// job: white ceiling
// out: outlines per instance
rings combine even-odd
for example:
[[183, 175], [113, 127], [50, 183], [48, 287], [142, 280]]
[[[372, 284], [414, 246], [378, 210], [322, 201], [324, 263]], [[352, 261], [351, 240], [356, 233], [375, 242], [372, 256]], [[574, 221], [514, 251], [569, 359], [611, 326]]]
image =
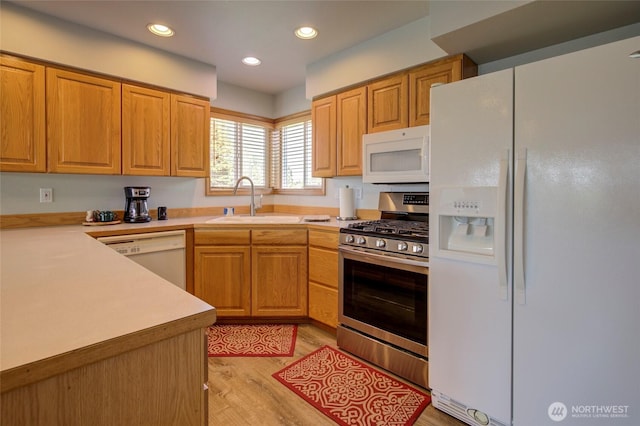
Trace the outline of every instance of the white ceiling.
[[[275, 94], [304, 83], [306, 66], [330, 55], [397, 28], [428, 15], [428, 0], [349, 1], [316, 0], [298, 1], [182, 0], [166, 1], [147, 0], [139, 1], [105, 0], [63, 1], [56, 0], [42, 1], [18, 0], [12, 2], [37, 11], [216, 66], [218, 80], [269, 94]], [[174, 28], [176, 35], [171, 38], [160, 38], [149, 33], [145, 27], [151, 22], [164, 24]], [[315, 26], [319, 31], [318, 38], [306, 41], [297, 39], [293, 34], [294, 29], [302, 25]], [[263, 60], [259, 67], [247, 67], [240, 62], [244, 56], [254, 56]]]

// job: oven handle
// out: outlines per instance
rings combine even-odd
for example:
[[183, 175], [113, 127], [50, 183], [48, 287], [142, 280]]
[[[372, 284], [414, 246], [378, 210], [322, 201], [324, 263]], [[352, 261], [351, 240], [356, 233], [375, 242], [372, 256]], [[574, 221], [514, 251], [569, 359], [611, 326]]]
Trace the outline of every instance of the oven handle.
[[[365, 263], [388, 265], [394, 265], [392, 266], [401, 265], [411, 267], [428, 268], [428, 262], [410, 259], [394, 257], [382, 255], [368, 251], [366, 251], [348, 246], [339, 246], [339, 251], [343, 253], [353, 260], [361, 261]], [[376, 260], [379, 262], [374, 262], [371, 260]], [[420, 270], [415, 272], [421, 272]]]

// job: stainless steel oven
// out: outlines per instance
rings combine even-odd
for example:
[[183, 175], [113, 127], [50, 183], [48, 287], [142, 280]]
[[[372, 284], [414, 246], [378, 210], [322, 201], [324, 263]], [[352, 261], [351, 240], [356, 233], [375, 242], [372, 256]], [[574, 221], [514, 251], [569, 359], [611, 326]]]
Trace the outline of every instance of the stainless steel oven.
[[428, 284], [428, 193], [380, 193], [381, 220], [356, 223], [340, 230], [339, 263], [339, 323], [337, 331], [337, 346], [428, 389], [427, 300]]

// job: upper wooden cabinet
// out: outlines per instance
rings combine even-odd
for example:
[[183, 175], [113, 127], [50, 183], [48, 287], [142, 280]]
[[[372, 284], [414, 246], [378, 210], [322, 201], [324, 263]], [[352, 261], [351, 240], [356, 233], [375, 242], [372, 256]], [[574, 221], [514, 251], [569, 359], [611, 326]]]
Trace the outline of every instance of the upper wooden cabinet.
[[209, 156], [209, 101], [127, 84], [123, 84], [122, 113], [123, 127], [122, 138], [123, 160], [122, 173], [133, 175], [167, 176], [204, 177], [208, 175]]
[[367, 91], [365, 86], [340, 93], [336, 96], [337, 104], [337, 138], [336, 142], [337, 150], [337, 176], [354, 176], [362, 175], [362, 137], [367, 131]]
[[121, 86], [118, 81], [47, 67], [46, 74], [47, 137], [48, 151], [48, 171], [63, 173], [121, 174]]
[[44, 66], [13, 58], [0, 56], [0, 171], [37, 172], [46, 172], [45, 117], [45, 70]]
[[166, 92], [127, 84], [122, 84], [122, 175], [170, 176], [170, 117], [171, 109], [170, 94]]
[[409, 75], [409, 127], [424, 125], [430, 124], [430, 89], [433, 84], [444, 84], [470, 77], [477, 75], [477, 65], [464, 55], [457, 55], [452, 57], [423, 66], [411, 71]]
[[206, 177], [209, 172], [209, 147], [210, 109], [209, 100], [124, 82], [118, 79], [44, 65], [2, 53], [0, 57], [0, 105], [2, 116], [0, 123], [0, 171], [169, 176]]
[[424, 125], [430, 123], [430, 87], [436, 83], [448, 83], [477, 75], [477, 65], [464, 55], [456, 55], [415, 67], [372, 81], [367, 84], [367, 132], [371, 133]]
[[394, 75], [371, 83], [367, 86], [368, 96], [368, 132], [370, 133], [403, 128], [408, 127], [408, 74], [404, 73], [399, 75]]
[[183, 95], [171, 94], [171, 175], [187, 177], [207, 177], [209, 173], [209, 139], [210, 117], [210, 106], [209, 101]]
[[337, 119], [336, 114], [336, 96], [331, 96], [323, 99], [312, 101], [312, 156], [313, 160], [312, 167], [312, 175], [315, 177], [332, 177], [336, 175], [336, 123]]
[[313, 176], [319, 177], [352, 176], [362, 175], [362, 152], [361, 147], [362, 135], [366, 133], [367, 96], [366, 87], [362, 86], [342, 93], [317, 100], [312, 103], [313, 143]]

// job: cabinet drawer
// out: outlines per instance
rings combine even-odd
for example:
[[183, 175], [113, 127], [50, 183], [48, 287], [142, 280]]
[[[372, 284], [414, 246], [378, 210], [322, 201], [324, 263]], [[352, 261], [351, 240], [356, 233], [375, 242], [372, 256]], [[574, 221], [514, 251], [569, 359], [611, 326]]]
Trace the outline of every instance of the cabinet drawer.
[[335, 251], [312, 247], [309, 247], [309, 280], [321, 283], [334, 288], [338, 289], [338, 253]]
[[337, 250], [339, 242], [339, 231], [335, 230], [326, 231], [316, 230], [309, 230], [309, 245], [314, 246], [322, 247], [330, 249]]
[[252, 243], [260, 245], [307, 245], [307, 229], [252, 229]]
[[337, 327], [338, 319], [338, 290], [330, 288], [311, 282], [309, 284], [309, 317], [322, 323], [334, 328]]
[[250, 245], [250, 230], [242, 229], [241, 230], [235, 229], [230, 229], [226, 230], [196, 230], [194, 240], [196, 245]]

